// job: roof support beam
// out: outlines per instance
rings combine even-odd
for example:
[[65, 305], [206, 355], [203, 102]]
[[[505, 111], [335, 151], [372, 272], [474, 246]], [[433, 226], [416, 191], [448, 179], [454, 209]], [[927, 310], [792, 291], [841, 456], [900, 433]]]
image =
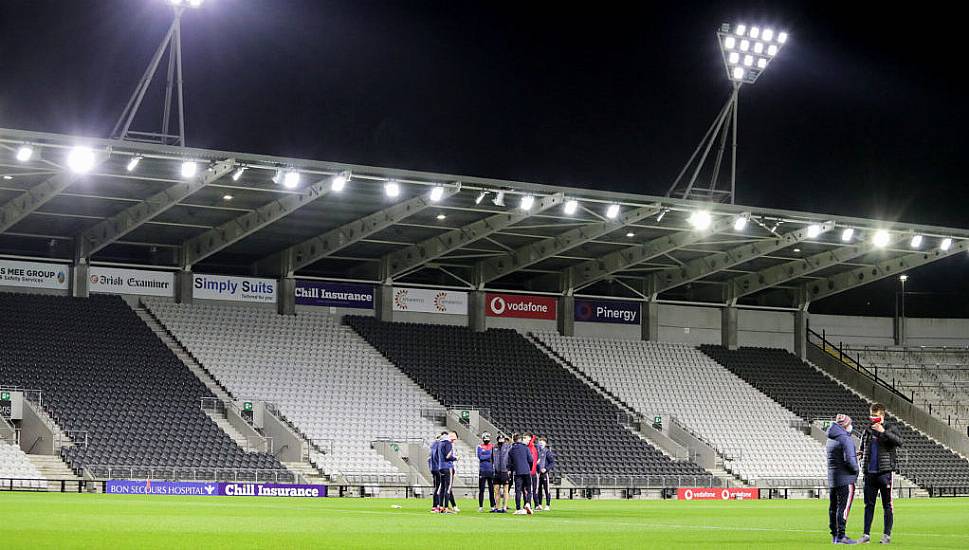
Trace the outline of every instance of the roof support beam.
[[484, 284], [524, 268], [601, 237], [625, 226], [636, 223], [661, 211], [662, 207], [658, 205], [638, 208], [627, 212], [614, 220], [605, 220], [591, 223], [572, 229], [554, 237], [549, 237], [524, 246], [505, 254], [479, 262], [476, 268], [480, 270], [480, 283]]
[[[721, 254], [716, 253], [686, 262], [682, 267], [668, 269], [654, 274], [655, 283], [654, 290], [657, 294], [708, 276], [720, 271], [732, 268], [752, 260], [791, 246], [808, 239], [808, 230], [806, 226], [801, 229], [756, 242], [739, 246], [725, 251]], [[822, 233], [829, 231], [836, 225], [832, 222], [826, 222], [820, 225]]]
[[[282, 275], [291, 277], [296, 272], [316, 262], [393, 225], [417, 213], [434, 204], [425, 194], [417, 196], [320, 234], [263, 259], [255, 264], [256, 273], [263, 275]], [[444, 192], [444, 199], [458, 192], [458, 186], [446, 186]]]
[[451, 230], [403, 249], [384, 256], [381, 263], [382, 267], [381, 279], [390, 280], [396, 275], [410, 271], [425, 263], [517, 223], [536, 213], [540, 212], [564, 202], [564, 195], [559, 193], [538, 198], [530, 210], [516, 209], [506, 212], [492, 215], [462, 227]]
[[734, 217], [721, 217], [714, 221], [709, 230], [705, 231], [691, 230], [680, 231], [666, 236], [657, 238], [632, 247], [628, 247], [582, 263], [570, 268], [572, 285], [575, 290], [588, 286], [615, 273], [623, 271], [639, 264], [671, 252], [679, 248], [697, 243], [710, 236], [726, 229], [732, 225]]
[[938, 248], [930, 251], [916, 252], [892, 259], [879, 262], [875, 265], [856, 268], [825, 279], [809, 282], [804, 285], [802, 294], [808, 302], [820, 300], [851, 289], [866, 285], [881, 279], [902, 273], [908, 270], [940, 260], [960, 253], [964, 254], [969, 247], [969, 240], [954, 240], [949, 249], [945, 251]]
[[235, 165], [234, 160], [230, 159], [216, 163], [201, 175], [188, 181], [178, 183], [102, 221], [82, 233], [78, 238], [78, 257], [87, 258], [169, 209], [206, 186], [228, 174]]
[[188, 240], [183, 243], [181, 262], [183, 269], [189, 269], [193, 265], [277, 221], [325, 195], [330, 192], [332, 177], [327, 177], [314, 183], [297, 194], [290, 194], [264, 205], [253, 211], [231, 220]]
[[[15, 225], [66, 189], [76, 181], [86, 176], [65, 170], [65, 171], [52, 176], [41, 183], [32, 187], [24, 193], [14, 198], [0, 206], [0, 233], [3, 233]], [[103, 154], [96, 154], [95, 167], [101, 164], [107, 157]]]
[[791, 261], [770, 267], [760, 271], [731, 279], [724, 285], [725, 301], [735, 304], [738, 299], [810, 274], [842, 263], [864, 255], [877, 249], [874, 244], [867, 242], [861, 242], [853, 245], [830, 250], [801, 259]]

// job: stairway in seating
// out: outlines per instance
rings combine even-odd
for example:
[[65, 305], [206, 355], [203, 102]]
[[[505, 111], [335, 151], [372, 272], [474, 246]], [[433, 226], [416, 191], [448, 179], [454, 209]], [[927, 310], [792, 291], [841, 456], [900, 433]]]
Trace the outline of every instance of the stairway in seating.
[[28, 454], [27, 456], [30, 461], [37, 469], [43, 477], [51, 481], [70, 480], [75, 481], [80, 479], [63, 460], [59, 455], [50, 455]]

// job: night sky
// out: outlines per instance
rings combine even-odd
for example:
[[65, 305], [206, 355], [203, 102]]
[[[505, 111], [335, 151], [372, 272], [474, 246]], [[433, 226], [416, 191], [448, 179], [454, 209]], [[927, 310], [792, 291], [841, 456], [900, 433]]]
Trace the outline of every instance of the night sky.
[[[962, 84], [964, 22], [935, 9], [901, 11], [870, 3], [818, 2], [580, 4], [583, 10], [561, 2], [207, 0], [201, 9], [185, 15], [183, 30], [188, 145], [195, 146], [662, 195], [730, 92], [714, 34], [721, 22], [765, 23], [790, 32], [790, 41], [762, 78], [741, 92], [738, 202], [743, 204], [961, 227], [967, 224], [969, 145], [964, 136], [969, 114]], [[0, 127], [107, 136], [172, 17], [164, 0], [4, 0], [0, 5]], [[969, 316], [969, 258], [962, 255], [913, 272], [907, 288], [916, 292], [907, 305], [912, 315]], [[812, 311], [891, 315], [894, 280], [887, 280], [812, 306]]]

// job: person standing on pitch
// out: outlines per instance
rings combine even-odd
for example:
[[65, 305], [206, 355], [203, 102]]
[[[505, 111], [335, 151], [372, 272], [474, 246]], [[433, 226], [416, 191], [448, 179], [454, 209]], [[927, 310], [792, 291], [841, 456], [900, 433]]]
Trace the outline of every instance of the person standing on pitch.
[[[509, 466], [511, 471], [514, 476], [514, 480], [516, 495], [516, 515], [528, 514], [532, 514], [530, 502], [531, 474], [533, 463], [532, 456], [522, 437], [516, 436], [515, 444], [513, 444], [509, 454]], [[524, 499], [524, 509], [521, 507]]]
[[437, 452], [441, 441], [448, 433], [443, 431], [430, 445], [430, 453], [428, 459], [428, 464], [433, 480], [433, 503], [432, 512], [440, 512], [442, 508], [439, 503], [440, 481], [440, 467], [438, 460]]
[[478, 490], [479, 512], [483, 512], [483, 501], [485, 489], [487, 488], [490, 504], [491, 506], [490, 511], [494, 513], [496, 504], [494, 490], [495, 467], [494, 458], [494, 447], [491, 443], [491, 435], [486, 432], [482, 436], [482, 443], [477, 446], [476, 452], [479, 463], [479, 486]]
[[496, 439], [497, 442], [493, 450], [494, 469], [495, 471], [495, 483], [494, 488], [495, 494], [496, 508], [492, 512], [501, 513], [507, 513], [508, 497], [510, 490], [509, 484], [511, 479], [509, 461], [509, 453], [512, 445], [507, 443], [505, 435], [499, 434]]
[[846, 526], [855, 492], [856, 482], [859, 471], [856, 447], [851, 436], [852, 428], [852, 419], [844, 414], [838, 414], [827, 432], [828, 441], [826, 446], [829, 494], [829, 526], [834, 544], [854, 544], [858, 542], [845, 536]]
[[894, 506], [892, 493], [894, 472], [897, 466], [896, 450], [904, 444], [896, 426], [887, 422], [885, 418], [886, 408], [880, 403], [873, 403], [870, 408], [870, 419], [871, 423], [862, 436], [862, 460], [861, 464], [864, 474], [864, 494], [865, 510], [864, 533], [859, 542], [866, 543], [870, 541], [870, 530], [873, 519], [876, 501], [881, 494], [884, 516], [884, 524], [883, 535], [880, 542], [884, 544], [890, 543], [893, 524]]
[[437, 460], [439, 469], [440, 483], [438, 494], [438, 504], [443, 513], [453, 513], [453, 511], [448, 505], [450, 500], [452, 499], [451, 492], [453, 480], [453, 464], [456, 459], [452, 443], [457, 435], [453, 432], [441, 437], [440, 443], [437, 449]]
[[543, 437], [538, 440], [538, 464], [537, 468], [538, 482], [537, 495], [535, 499], [536, 510], [541, 509], [541, 504], [544, 493], [545, 502], [544, 511], [549, 511], [551, 498], [550, 493], [549, 480], [551, 471], [554, 467], [555, 461], [555, 457], [553, 452], [548, 446], [546, 438]]
[[526, 432], [523, 437], [523, 440], [527, 446], [532, 459], [530, 475], [530, 494], [535, 501], [533, 506], [538, 507], [539, 505], [537, 491], [538, 493], [538, 477], [537, 473], [538, 459], [538, 450], [536, 446], [537, 438], [534, 434]]

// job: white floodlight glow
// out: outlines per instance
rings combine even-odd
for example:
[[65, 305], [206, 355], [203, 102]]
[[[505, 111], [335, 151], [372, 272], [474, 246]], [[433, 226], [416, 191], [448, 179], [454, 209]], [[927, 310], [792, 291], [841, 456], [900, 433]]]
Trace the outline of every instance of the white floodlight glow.
[[767, 59], [765, 58], [759, 58], [757, 61], [757, 67], [761, 69], [762, 69], [766, 68], [767, 63]]
[[733, 226], [735, 231], [743, 231], [747, 225], [748, 221], [747, 216], [739, 216], [735, 221]]
[[743, 36], [746, 32], [746, 27], [744, 24], [740, 24], [736, 26], [735, 31], [736, 35], [741, 36]]
[[612, 204], [608, 206], [606, 213], [607, 218], [611, 219], [615, 219], [618, 215], [620, 211], [620, 205], [616, 204]]
[[739, 63], [740, 58], [738, 53], [736, 52], [730, 52], [729, 56], [728, 54], [728, 59], [729, 63], [735, 65]]
[[914, 249], [916, 249], [920, 248], [923, 242], [923, 237], [920, 235], [914, 235], [911, 240], [910, 243], [910, 247]]
[[89, 172], [95, 166], [95, 153], [91, 148], [84, 146], [75, 146], [70, 151], [67, 157], [67, 164], [71, 171], [78, 174], [83, 174]]
[[890, 239], [890, 235], [887, 231], [883, 230], [877, 230], [872, 239], [874, 245], [879, 248], [883, 248], [889, 245]]
[[755, 53], [760, 54], [764, 51], [764, 44], [761, 42], [756, 42], [754, 45], [753, 50]]
[[909, 277], [908, 276], [907, 274], [903, 274], [899, 276], [899, 280], [904, 283], [905, 282], [907, 281]]
[[436, 186], [432, 188], [430, 195], [430, 200], [434, 202], [438, 202], [443, 198], [444, 192], [444, 188], [441, 186]]
[[486, 191], [481, 191], [477, 196], [475, 200], [476, 205], [481, 203], [488, 194], [488, 192]]
[[242, 176], [245, 171], [246, 171], [247, 167], [243, 166], [241, 166], [235, 170], [231, 177], [233, 181], [238, 181]]
[[724, 40], [724, 47], [727, 49], [733, 49], [736, 45], [736, 39], [732, 36], [727, 36]]
[[495, 206], [504, 207], [505, 205], [504, 201], [505, 191], [498, 191], [495, 196], [492, 200], [492, 202]]
[[438, 221], [442, 221], [446, 219], [446, 215], [442, 213], [438, 213], [440, 214], [437, 214], [436, 218]]
[[33, 154], [33, 147], [25, 145], [17, 149], [16, 154], [16, 159], [21, 162], [27, 162], [32, 158]]
[[343, 190], [348, 182], [350, 178], [349, 172], [341, 172], [333, 177], [331, 181], [331, 190], [335, 192], [339, 192]]
[[140, 162], [140, 160], [143, 158], [139, 156], [134, 156], [127, 164], [125, 169], [129, 172], [133, 172]]
[[788, 36], [787, 32], [780, 32], [777, 37], [777, 41], [782, 44], [786, 43]]
[[564, 208], [564, 212], [568, 215], [573, 215], [577, 211], [578, 205], [578, 201], [573, 199], [566, 201]]
[[295, 170], [290, 170], [285, 172], [283, 177], [282, 184], [284, 188], [290, 189], [294, 189], [298, 186], [300, 182], [301, 176], [299, 172]]
[[531, 195], [526, 195], [521, 198], [520, 205], [520, 209], [527, 211], [531, 209], [534, 204], [535, 198]]
[[191, 178], [196, 175], [198, 170], [198, 166], [196, 162], [192, 161], [183, 161], [180, 167], [180, 173], [183, 178]]
[[854, 229], [849, 227], [850, 228], [846, 228], [842, 231], [841, 240], [844, 242], [850, 242], [854, 235]]
[[196, 8], [200, 7], [203, 2], [203, 0], [188, 0], [188, 3], [191, 7]]
[[13, 178], [13, 176], [8, 175], [4, 175], [3, 178], [5, 180], [12, 180]]
[[819, 236], [821, 232], [821, 226], [817, 224], [813, 224], [807, 227], [807, 237], [813, 239]]
[[750, 44], [748, 40], [744, 39], [745, 40], [741, 40], [740, 45], [739, 47], [741, 51], [745, 52], [749, 50], [750, 46]]
[[705, 210], [699, 210], [692, 213], [688, 220], [688, 221], [696, 230], [703, 231], [709, 228], [712, 224], [712, 216], [710, 212]]
[[738, 66], [733, 69], [733, 75], [732, 75], [735, 80], [741, 80], [745, 77], [745, 72], [743, 68]]
[[174, 6], [178, 6], [182, 4], [183, 0], [169, 0], [169, 3], [173, 5]]
[[769, 29], [764, 29], [762, 33], [762, 39], [769, 42], [769, 41], [773, 40], [774, 36], [774, 32], [773, 30], [768, 28]]
[[778, 46], [774, 44], [770, 44], [767, 50], [768, 55], [772, 57], [776, 55], [778, 51]]
[[751, 27], [749, 34], [750, 37], [755, 39], [759, 37], [760, 33], [760, 29], [757, 27]]
[[754, 58], [750, 55], [746, 55], [743, 62], [744, 66], [749, 67], [753, 65]]
[[231, 201], [233, 198], [234, 197], [230, 194], [226, 194], [223, 196], [223, 200], [227, 201]]
[[669, 209], [664, 209], [664, 210], [660, 212], [656, 219], [657, 223], [661, 222], [662, 220], [669, 211]]
[[636, 235], [632, 232], [627, 232], [626, 235], [627, 238], [632, 238]]
[[942, 251], [946, 251], [950, 249], [952, 244], [952, 239], [947, 237], [942, 240], [940, 244], [940, 248]]
[[385, 195], [392, 198], [400, 195], [400, 185], [395, 181], [387, 181], [384, 186]]

